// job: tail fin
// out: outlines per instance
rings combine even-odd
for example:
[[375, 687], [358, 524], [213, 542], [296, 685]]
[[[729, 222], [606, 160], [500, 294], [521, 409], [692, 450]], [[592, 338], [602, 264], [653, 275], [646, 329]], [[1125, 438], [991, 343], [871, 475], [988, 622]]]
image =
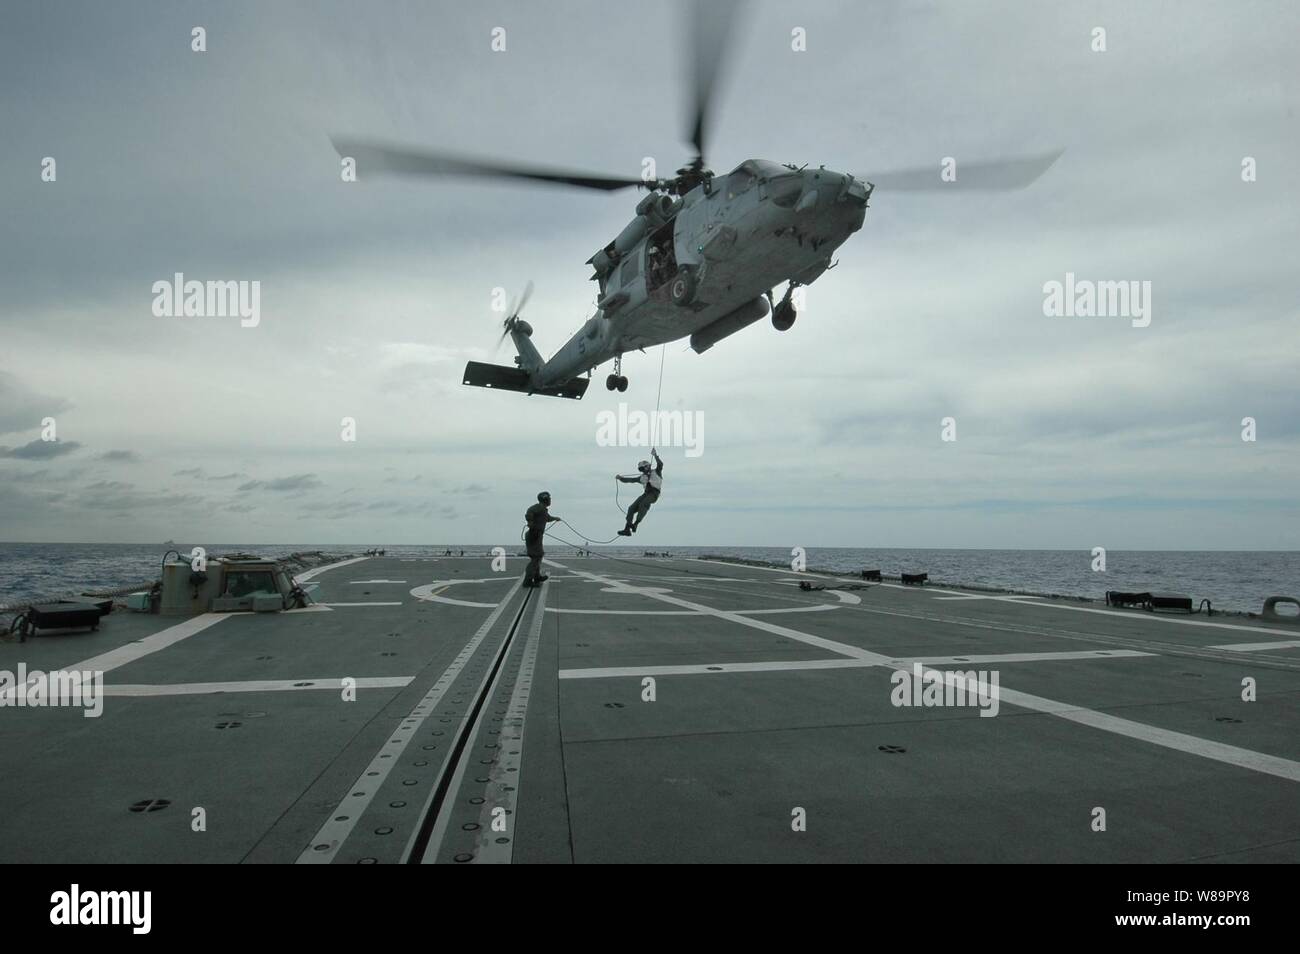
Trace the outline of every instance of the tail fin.
[[507, 326], [511, 339], [518, 353], [515, 359], [515, 363], [521, 371], [530, 374], [544, 365], [544, 360], [531, 341], [532, 328], [528, 323], [516, 317], [509, 322]]

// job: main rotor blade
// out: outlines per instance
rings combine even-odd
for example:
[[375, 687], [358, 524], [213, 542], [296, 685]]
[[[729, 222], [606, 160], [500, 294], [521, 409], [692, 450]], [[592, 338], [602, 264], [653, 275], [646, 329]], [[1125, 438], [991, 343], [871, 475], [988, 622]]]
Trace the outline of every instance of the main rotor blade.
[[1022, 189], [1041, 177], [1063, 153], [1063, 149], [1040, 155], [1016, 159], [963, 162], [959, 156], [955, 158], [955, 178], [946, 182], [942, 177], [943, 168], [937, 163], [929, 167], [898, 170], [862, 177], [877, 187], [892, 191], [1000, 191]]
[[526, 284], [522, 294], [514, 306], [512, 317], [517, 317], [530, 298], [533, 291], [533, 283], [530, 279]]
[[640, 178], [615, 177], [592, 174], [577, 170], [552, 169], [487, 161], [356, 140], [332, 139], [333, 144], [340, 156], [356, 159], [358, 178], [374, 173], [387, 173], [417, 175], [460, 175], [492, 178], [521, 179], [607, 191], [645, 184]]
[[692, 81], [688, 135], [696, 150], [694, 165], [703, 167], [707, 139], [712, 123], [712, 101], [721, 69], [726, 61], [730, 39], [747, 14], [745, 0], [696, 0], [689, 8], [687, 28], [691, 30], [691, 48], [692, 61], [689, 65]]

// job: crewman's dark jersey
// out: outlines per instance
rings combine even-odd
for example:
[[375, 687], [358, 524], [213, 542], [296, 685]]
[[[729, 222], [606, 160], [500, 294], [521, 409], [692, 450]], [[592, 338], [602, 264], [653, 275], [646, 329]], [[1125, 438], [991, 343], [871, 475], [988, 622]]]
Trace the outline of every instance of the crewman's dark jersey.
[[549, 509], [541, 503], [537, 503], [527, 509], [525, 517], [528, 528], [525, 537], [525, 541], [529, 549], [541, 547], [546, 526], [549, 520]]

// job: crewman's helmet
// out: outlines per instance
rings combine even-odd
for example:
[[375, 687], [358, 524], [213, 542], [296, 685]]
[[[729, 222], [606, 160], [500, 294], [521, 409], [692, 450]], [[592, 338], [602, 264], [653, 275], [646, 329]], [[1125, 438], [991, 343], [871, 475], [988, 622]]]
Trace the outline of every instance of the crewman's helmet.
[[551, 496], [549, 492], [543, 491], [538, 494], [537, 498], [539, 503], [549, 504], [551, 500]]
[[646, 460], [641, 460], [638, 464], [638, 469], [642, 471], [648, 471], [651, 466], [650, 462]]

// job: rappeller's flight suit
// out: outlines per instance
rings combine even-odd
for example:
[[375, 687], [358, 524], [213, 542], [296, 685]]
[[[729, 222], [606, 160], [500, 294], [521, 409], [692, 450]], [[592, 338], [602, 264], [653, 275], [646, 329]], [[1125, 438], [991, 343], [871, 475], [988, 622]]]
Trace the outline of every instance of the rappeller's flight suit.
[[627, 477], [616, 475], [617, 480], [624, 483], [640, 483], [644, 485], [644, 491], [627, 510], [625, 528], [617, 533], [622, 536], [629, 536], [635, 531], [652, 505], [659, 499], [662, 487], [663, 461], [653, 448], [651, 453], [656, 465], [652, 471], [648, 460], [639, 463], [639, 475], [635, 477]]

